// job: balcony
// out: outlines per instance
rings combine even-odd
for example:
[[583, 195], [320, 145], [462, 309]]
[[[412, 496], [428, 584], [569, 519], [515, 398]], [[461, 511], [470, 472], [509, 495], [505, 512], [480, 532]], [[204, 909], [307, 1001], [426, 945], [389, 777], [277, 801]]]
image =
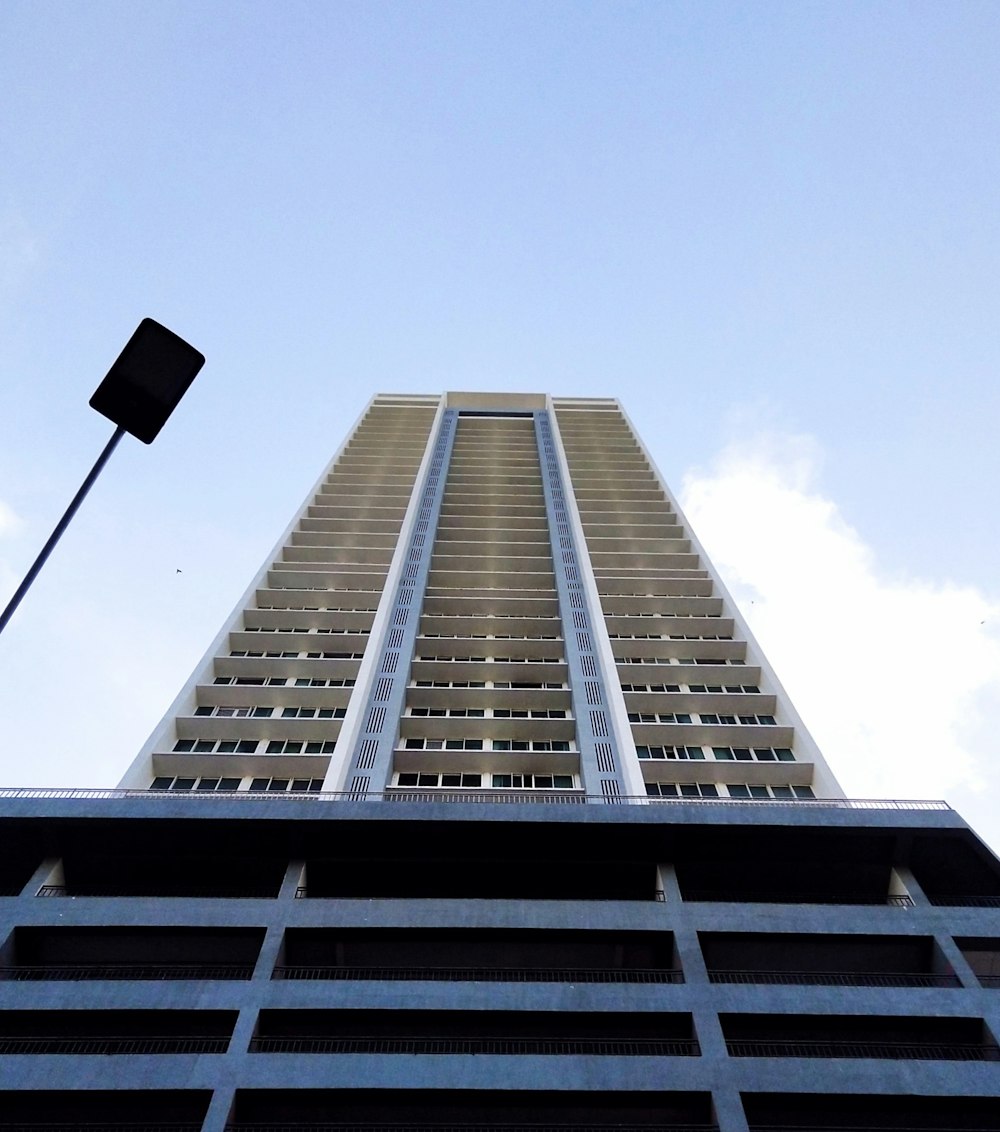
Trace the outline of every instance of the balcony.
[[225, 1053], [237, 1016], [236, 1011], [194, 1010], [0, 1010], [0, 1056], [27, 1055], [140, 1055]]
[[709, 1093], [651, 1091], [609, 1093], [594, 1091], [497, 1089], [490, 1090], [460, 1089], [411, 1090], [407, 1089], [237, 1090], [232, 1121], [225, 1132], [448, 1132], [667, 1132], [716, 1132]]
[[189, 980], [245, 980], [251, 977], [264, 934], [263, 929], [217, 928], [20, 926], [4, 949], [0, 980], [28, 982], [46, 981], [137, 980], [166, 981]]
[[262, 1010], [259, 1016], [257, 1031], [250, 1044], [250, 1053], [458, 1055], [545, 1056], [688, 1057], [701, 1054], [689, 1014], [635, 1012], [387, 1010]]
[[670, 932], [652, 932], [506, 929], [289, 929], [284, 938], [283, 963], [274, 969], [273, 978], [283, 980], [500, 982], [504, 983], [655, 984], [683, 982], [682, 972], [677, 968], [673, 938]]
[[910, 1014], [903, 1016], [835, 1015], [721, 1014], [720, 1018], [728, 1054], [733, 1057], [929, 1060], [1000, 1062], [1000, 1050], [981, 1019]]
[[707, 932], [700, 934], [700, 942], [711, 982], [728, 984], [863, 987], [957, 987], [961, 984], [930, 936], [819, 934], [764, 932], [729, 933]]

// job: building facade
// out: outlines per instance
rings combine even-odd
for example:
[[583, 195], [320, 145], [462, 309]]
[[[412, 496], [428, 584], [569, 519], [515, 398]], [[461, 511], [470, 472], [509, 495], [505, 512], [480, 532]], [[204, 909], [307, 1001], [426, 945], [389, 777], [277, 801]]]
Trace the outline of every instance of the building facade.
[[0, 820], [8, 850], [0, 888], [0, 1127], [404, 1128], [1000, 1129], [1000, 864], [945, 803], [849, 800], [842, 792], [617, 401], [514, 394], [374, 397], [116, 791], [4, 791]]

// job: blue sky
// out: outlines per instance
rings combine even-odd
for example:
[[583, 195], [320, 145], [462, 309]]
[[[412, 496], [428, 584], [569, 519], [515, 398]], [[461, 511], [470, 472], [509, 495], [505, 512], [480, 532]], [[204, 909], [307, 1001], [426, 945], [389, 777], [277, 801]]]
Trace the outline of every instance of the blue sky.
[[[502, 387], [620, 397], [727, 572], [794, 697], [851, 793], [947, 796], [997, 845], [995, 713], [1000, 709], [1000, 587], [997, 576], [1000, 103], [1000, 8], [990, 3], [148, 3], [5, 3], [0, 16], [0, 590], [12, 590], [110, 431], [85, 402], [140, 317], [155, 316], [201, 348], [209, 363], [153, 447], [127, 439], [0, 645], [0, 778], [8, 782], [94, 784], [116, 781], [372, 391]], [[815, 627], [831, 636], [817, 658]]]

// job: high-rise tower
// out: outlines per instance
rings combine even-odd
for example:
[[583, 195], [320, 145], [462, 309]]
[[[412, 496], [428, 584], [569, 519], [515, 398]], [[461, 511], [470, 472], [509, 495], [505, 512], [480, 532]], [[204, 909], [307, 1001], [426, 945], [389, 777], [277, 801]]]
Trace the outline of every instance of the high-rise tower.
[[1000, 1130], [1000, 864], [946, 803], [846, 799], [617, 402], [515, 394], [374, 397], [159, 727], [114, 790], [0, 792], [0, 1128], [290, 1132], [311, 1129], [791, 1129]]
[[711, 567], [685, 527], [674, 502], [616, 401], [451, 393], [445, 397], [376, 396], [168, 715], [122, 781], [122, 786], [182, 790], [331, 790], [361, 796], [386, 792], [480, 791], [550, 791], [567, 801], [596, 796], [812, 798], [842, 794]]

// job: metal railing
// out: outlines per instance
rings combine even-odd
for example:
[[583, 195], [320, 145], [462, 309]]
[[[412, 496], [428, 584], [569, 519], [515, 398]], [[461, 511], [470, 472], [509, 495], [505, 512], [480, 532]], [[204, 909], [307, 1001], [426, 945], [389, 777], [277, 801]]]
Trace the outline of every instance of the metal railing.
[[956, 895], [928, 894], [929, 903], [936, 906], [1000, 908], [1000, 895]]
[[78, 890], [64, 885], [42, 885], [35, 895], [42, 897], [144, 897], [171, 898], [252, 899], [271, 899], [278, 896], [278, 886], [263, 888], [228, 889], [224, 887], [186, 885], [181, 891], [168, 886], [161, 888], [122, 884], [90, 886]]
[[727, 1051], [733, 1057], [795, 1057], [917, 1060], [1000, 1061], [1000, 1046], [979, 1043], [971, 1044], [914, 1042], [834, 1040], [830, 1041], [741, 1039], [726, 1041]]
[[750, 1132], [998, 1132], [999, 1124], [988, 1125], [968, 1123], [960, 1118], [956, 1121], [943, 1124], [939, 1122], [926, 1123], [921, 1119], [918, 1124], [913, 1118], [901, 1115], [878, 1124], [872, 1123], [836, 1124], [821, 1120], [811, 1124], [787, 1123], [780, 1124], [751, 1122], [749, 1126]]
[[254, 968], [253, 964], [230, 965], [173, 964], [169, 965], [143, 964], [73, 964], [37, 966], [22, 965], [0, 967], [0, 981], [74, 981], [97, 980], [245, 980], [252, 978]]
[[620, 795], [613, 799], [600, 795], [551, 790], [529, 791], [505, 790], [457, 791], [445, 790], [392, 790], [362, 794], [356, 792], [252, 791], [186, 791], [112, 788], [24, 788], [0, 788], [0, 800], [21, 799], [75, 799], [82, 800], [199, 798], [239, 802], [284, 800], [394, 802], [418, 801], [525, 802], [564, 802], [593, 804], [718, 807], [761, 807], [860, 810], [951, 811], [951, 806], [941, 800], [858, 799], [836, 798], [792, 799], [756, 798], [670, 798], [641, 795]]
[[681, 893], [684, 900], [694, 902], [839, 905], [886, 906], [910, 908], [914, 906], [911, 897], [903, 895], [884, 895], [849, 893], [809, 892], [782, 892], [771, 890], [734, 889], [723, 892], [705, 889], [687, 888], [681, 883]]
[[780, 1124], [751, 1122], [749, 1126], [750, 1132], [998, 1132], [999, 1124], [988, 1125], [968, 1123], [960, 1118], [956, 1121], [943, 1124], [939, 1122], [926, 1123], [921, 1119], [918, 1124], [913, 1118], [902, 1115], [890, 1118], [885, 1122], [877, 1124], [873, 1123], [836, 1124], [821, 1120], [811, 1124], [787, 1123]]
[[[334, 893], [322, 893], [310, 892], [307, 886], [298, 886], [295, 891], [295, 899], [334, 899], [341, 898], [340, 894]], [[662, 903], [666, 901], [665, 891], [662, 889], [654, 889], [652, 897], [652, 901]], [[622, 897], [622, 899], [632, 900], [634, 898], [626, 897]], [[509, 897], [513, 899], [522, 899], [522, 897]], [[559, 896], [553, 896], [552, 899], [559, 899]], [[613, 897], [605, 897], [605, 899], [616, 899]]]
[[[719, 1132], [716, 1124], [665, 1123], [661, 1121], [638, 1123], [619, 1122], [609, 1123], [579, 1122], [565, 1123], [508, 1121], [496, 1122], [471, 1121], [467, 1122], [407, 1122], [310, 1122], [254, 1123], [242, 1122], [226, 1124], [225, 1132], [567, 1132], [571, 1129], [575, 1132]], [[6, 1125], [0, 1125], [0, 1132], [8, 1132]]]
[[251, 1053], [344, 1054], [353, 1053], [459, 1055], [465, 1054], [530, 1055], [678, 1056], [700, 1056], [700, 1048], [696, 1039], [641, 1039], [506, 1037], [357, 1036], [259, 1036], [252, 1039], [249, 1047]]
[[79, 1120], [65, 1121], [39, 1120], [28, 1123], [5, 1121], [0, 1115], [0, 1132], [201, 1132], [203, 1122], [199, 1120], [194, 1122], [173, 1122], [132, 1120], [124, 1121], [113, 1121], [101, 1120], [95, 1121]]
[[131, 1055], [144, 1054], [225, 1053], [228, 1047], [230, 1037], [204, 1036], [170, 1036], [14, 1036], [0, 1037], [0, 1055], [27, 1054], [96, 1054]]
[[528, 983], [544, 982], [585, 983], [680, 983], [684, 981], [682, 971], [673, 969], [532, 968], [430, 967], [392, 967], [302, 966], [276, 966], [272, 978], [283, 980], [400, 981], [413, 980], [459, 982], [468, 981]]
[[952, 974], [861, 972], [847, 972], [723, 970], [715, 969], [708, 972], [710, 981], [714, 983], [782, 985], [822, 985], [850, 987], [958, 987], [962, 985], [958, 977]]

